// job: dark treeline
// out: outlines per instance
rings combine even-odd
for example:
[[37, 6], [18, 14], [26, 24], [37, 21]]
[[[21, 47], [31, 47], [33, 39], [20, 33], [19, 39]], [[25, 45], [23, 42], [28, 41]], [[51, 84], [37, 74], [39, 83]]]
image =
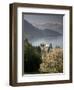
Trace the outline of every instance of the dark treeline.
[[41, 50], [39, 46], [37, 47], [32, 46], [28, 41], [26, 38], [24, 41], [24, 73], [38, 73], [39, 71], [38, 72], [41, 62], [42, 62], [41, 57]]

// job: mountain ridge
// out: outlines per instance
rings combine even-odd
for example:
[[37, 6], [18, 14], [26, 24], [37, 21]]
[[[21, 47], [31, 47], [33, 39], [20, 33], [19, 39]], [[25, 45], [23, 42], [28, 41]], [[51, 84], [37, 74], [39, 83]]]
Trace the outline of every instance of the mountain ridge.
[[42, 30], [38, 28], [37, 28], [30, 23], [28, 21], [24, 20], [24, 30], [25, 36], [27, 33], [27, 38], [30, 39], [37, 38], [48, 37], [53, 36], [51, 37], [63, 35], [59, 33], [59, 32], [48, 29]]

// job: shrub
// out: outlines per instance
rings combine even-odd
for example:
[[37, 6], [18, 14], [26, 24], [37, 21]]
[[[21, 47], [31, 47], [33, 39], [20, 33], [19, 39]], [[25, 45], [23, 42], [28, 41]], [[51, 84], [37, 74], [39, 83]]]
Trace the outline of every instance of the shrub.
[[[43, 59], [41, 64], [40, 65], [40, 70], [39, 68], [40, 72], [44, 73], [43, 72], [55, 73], [60, 72], [58, 73], [63, 72], [63, 49], [59, 48], [55, 48], [50, 50], [52, 51], [48, 53], [46, 53], [43, 55], [41, 56], [43, 56], [42, 59]], [[46, 55], [45, 56], [45, 54], [46, 54]]]

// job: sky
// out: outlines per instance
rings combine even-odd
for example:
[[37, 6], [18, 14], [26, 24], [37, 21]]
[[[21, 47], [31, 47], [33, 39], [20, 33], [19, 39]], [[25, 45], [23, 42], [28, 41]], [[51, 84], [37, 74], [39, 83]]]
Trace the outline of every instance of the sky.
[[24, 14], [24, 20], [26, 20], [34, 26], [40, 29], [40, 30], [49, 29], [56, 31], [60, 32], [58, 33], [63, 33], [63, 15], [55, 14], [45, 14], [47, 15], [43, 14]]

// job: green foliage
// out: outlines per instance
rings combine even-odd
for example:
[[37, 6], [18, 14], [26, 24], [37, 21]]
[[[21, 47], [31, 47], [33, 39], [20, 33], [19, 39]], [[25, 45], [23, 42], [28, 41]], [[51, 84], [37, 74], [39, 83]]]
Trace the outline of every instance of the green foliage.
[[24, 72], [27, 73], [35, 73], [36, 72], [37, 73], [39, 69], [41, 61], [41, 56], [40, 51], [41, 53], [40, 48], [41, 47], [35, 47], [30, 44], [27, 39], [25, 39], [24, 44]]
[[[24, 73], [34, 74], [37, 73], [58, 73], [63, 72], [63, 49], [58, 46], [55, 47], [57, 48], [53, 48], [52, 43], [50, 43], [48, 50], [50, 50], [46, 53], [41, 54], [41, 50], [40, 46], [32, 46], [26, 38], [24, 41]], [[44, 58], [41, 57], [44, 56]]]

